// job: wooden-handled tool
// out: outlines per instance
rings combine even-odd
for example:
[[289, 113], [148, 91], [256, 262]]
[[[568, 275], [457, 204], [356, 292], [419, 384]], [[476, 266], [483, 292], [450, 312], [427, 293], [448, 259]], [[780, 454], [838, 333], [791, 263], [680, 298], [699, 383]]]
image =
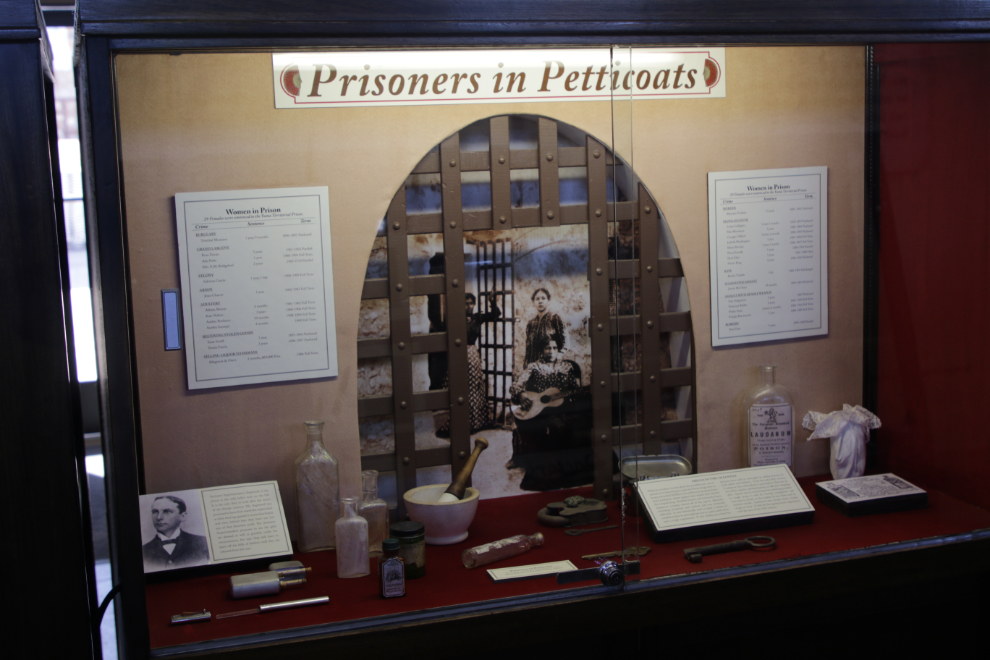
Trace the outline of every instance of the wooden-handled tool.
[[463, 499], [467, 485], [477, 461], [482, 451], [488, 447], [489, 442], [482, 437], [477, 438], [474, 450], [457, 476], [438, 501], [440, 503], [457, 501]]

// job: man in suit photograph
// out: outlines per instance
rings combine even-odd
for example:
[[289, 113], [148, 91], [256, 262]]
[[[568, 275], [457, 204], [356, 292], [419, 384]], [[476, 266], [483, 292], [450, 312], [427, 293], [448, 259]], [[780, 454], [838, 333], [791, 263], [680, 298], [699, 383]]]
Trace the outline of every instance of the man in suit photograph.
[[180, 528], [186, 518], [187, 508], [183, 499], [173, 495], [158, 496], [153, 502], [151, 509], [151, 521], [156, 531], [154, 538], [143, 546], [145, 572], [167, 570], [177, 568], [207, 564], [209, 560], [208, 545], [205, 537], [184, 531]]

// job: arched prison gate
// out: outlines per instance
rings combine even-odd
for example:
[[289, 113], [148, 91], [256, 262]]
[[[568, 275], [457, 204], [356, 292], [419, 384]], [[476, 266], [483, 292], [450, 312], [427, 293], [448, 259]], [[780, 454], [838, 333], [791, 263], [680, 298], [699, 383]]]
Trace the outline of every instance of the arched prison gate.
[[[685, 441], [694, 461], [696, 430], [692, 323], [684, 294], [676, 305], [683, 311], [664, 312], [660, 282], [683, 279], [680, 259], [660, 256], [662, 216], [653, 198], [626, 165], [600, 142], [578, 130], [546, 118], [515, 115], [484, 119], [448, 137], [421, 161], [394, 196], [378, 234], [387, 244], [387, 277], [367, 277], [362, 300], [388, 299], [389, 336], [358, 340], [358, 359], [391, 357], [392, 395], [359, 397], [359, 418], [392, 416], [395, 452], [362, 455], [362, 468], [395, 473], [399, 515], [405, 515], [401, 494], [416, 486], [416, 469], [449, 465], [455, 474], [470, 455], [470, 408], [463, 394], [468, 391], [467, 319], [463, 313], [447, 314], [444, 333], [412, 334], [410, 320], [410, 296], [444, 295], [447, 309], [465, 309], [464, 232], [587, 224], [590, 302], [591, 384], [596, 497], [614, 498], [613, 455], [615, 446], [641, 443], [643, 454], [660, 454], [662, 442]], [[443, 273], [410, 276], [409, 236], [441, 233], [446, 262]], [[449, 374], [448, 389], [413, 391], [413, 356], [446, 351]], [[449, 409], [450, 446], [416, 449], [414, 413]], [[407, 212], [407, 190], [416, 175], [440, 175], [440, 212]], [[484, 209], [465, 209], [461, 173], [487, 172], [490, 183], [490, 201]], [[561, 204], [559, 168], [586, 168], [587, 203]], [[538, 205], [528, 205], [512, 189], [511, 170], [538, 170]], [[510, 138], [510, 117], [517, 127], [521, 121], [537, 123], [537, 144], [513, 148]], [[682, 333], [679, 365], [671, 367], [669, 333]], [[635, 393], [637, 408], [632, 415], [617, 414], [624, 394]], [[486, 150], [462, 150], [462, 137], [476, 144], [480, 127], [488, 144]], [[632, 304], [622, 304], [621, 281], [630, 285]], [[632, 366], [620, 339], [634, 340]], [[668, 404], [674, 397], [681, 415], [671, 415]], [[680, 396], [671, 397], [669, 388], [680, 388]], [[623, 248], [623, 234], [633, 245]]]

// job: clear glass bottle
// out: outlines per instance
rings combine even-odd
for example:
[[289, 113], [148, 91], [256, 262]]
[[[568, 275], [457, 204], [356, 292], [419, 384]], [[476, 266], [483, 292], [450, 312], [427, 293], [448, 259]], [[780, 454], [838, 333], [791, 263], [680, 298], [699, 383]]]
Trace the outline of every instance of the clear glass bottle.
[[748, 450], [748, 461], [750, 466], [759, 466], [783, 463], [790, 467], [793, 462], [794, 429], [793, 400], [786, 388], [775, 382], [775, 366], [763, 365], [760, 368], [760, 383], [748, 392], [744, 400], [744, 424]]
[[388, 535], [389, 527], [388, 517], [389, 513], [387, 502], [378, 497], [378, 488], [377, 484], [378, 472], [374, 470], [367, 470], [362, 472], [362, 485], [363, 499], [359, 506], [358, 513], [368, 522], [368, 530], [369, 552], [371, 556], [376, 557], [382, 554], [382, 543]]
[[297, 539], [298, 550], [304, 552], [331, 549], [335, 548], [335, 525], [339, 510], [339, 481], [338, 462], [325, 448], [322, 436], [324, 421], [306, 421], [305, 425], [307, 436], [307, 449], [295, 460], [295, 471], [299, 535]]
[[518, 535], [478, 546], [465, 550], [462, 554], [462, 564], [468, 568], [473, 568], [524, 553], [534, 547], [543, 546], [544, 538], [540, 532], [530, 536], [526, 535]]
[[341, 517], [336, 521], [337, 561], [337, 577], [342, 578], [351, 578], [370, 575], [368, 545], [368, 522], [358, 514], [359, 497], [346, 497], [341, 500], [343, 509]]

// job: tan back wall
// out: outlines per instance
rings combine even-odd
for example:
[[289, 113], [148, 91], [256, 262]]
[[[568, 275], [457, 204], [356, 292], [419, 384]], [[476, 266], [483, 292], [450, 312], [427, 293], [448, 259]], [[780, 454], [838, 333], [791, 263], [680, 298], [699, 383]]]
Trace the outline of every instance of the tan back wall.
[[[343, 495], [360, 494], [360, 465], [357, 417], [357, 322], [365, 268], [379, 222], [396, 190], [427, 151], [453, 132], [483, 117], [514, 112], [550, 116], [609, 142], [613, 110], [607, 102], [274, 110], [270, 54], [127, 54], [116, 57], [119, 114], [141, 431], [148, 493], [277, 478], [292, 527], [295, 519], [293, 460], [304, 448], [303, 420], [315, 418], [327, 420], [326, 445], [340, 461]], [[798, 414], [860, 402], [862, 357], [864, 50], [853, 48], [728, 48], [726, 99], [637, 101], [619, 149], [656, 198], [666, 216], [684, 264], [695, 328], [698, 372], [699, 470], [707, 471], [742, 466], [742, 391], [756, 381], [757, 364], [776, 362], [780, 379], [793, 391]], [[160, 289], [180, 286], [173, 195], [179, 192], [327, 185], [329, 189], [339, 376], [333, 379], [188, 391], [182, 351], [163, 352]], [[828, 165], [829, 171], [830, 336], [712, 351], [710, 339], [707, 219], [707, 171]], [[827, 472], [827, 446], [823, 442], [805, 443], [799, 433], [795, 470], [800, 475]], [[633, 157], [622, 148], [632, 134]]]

